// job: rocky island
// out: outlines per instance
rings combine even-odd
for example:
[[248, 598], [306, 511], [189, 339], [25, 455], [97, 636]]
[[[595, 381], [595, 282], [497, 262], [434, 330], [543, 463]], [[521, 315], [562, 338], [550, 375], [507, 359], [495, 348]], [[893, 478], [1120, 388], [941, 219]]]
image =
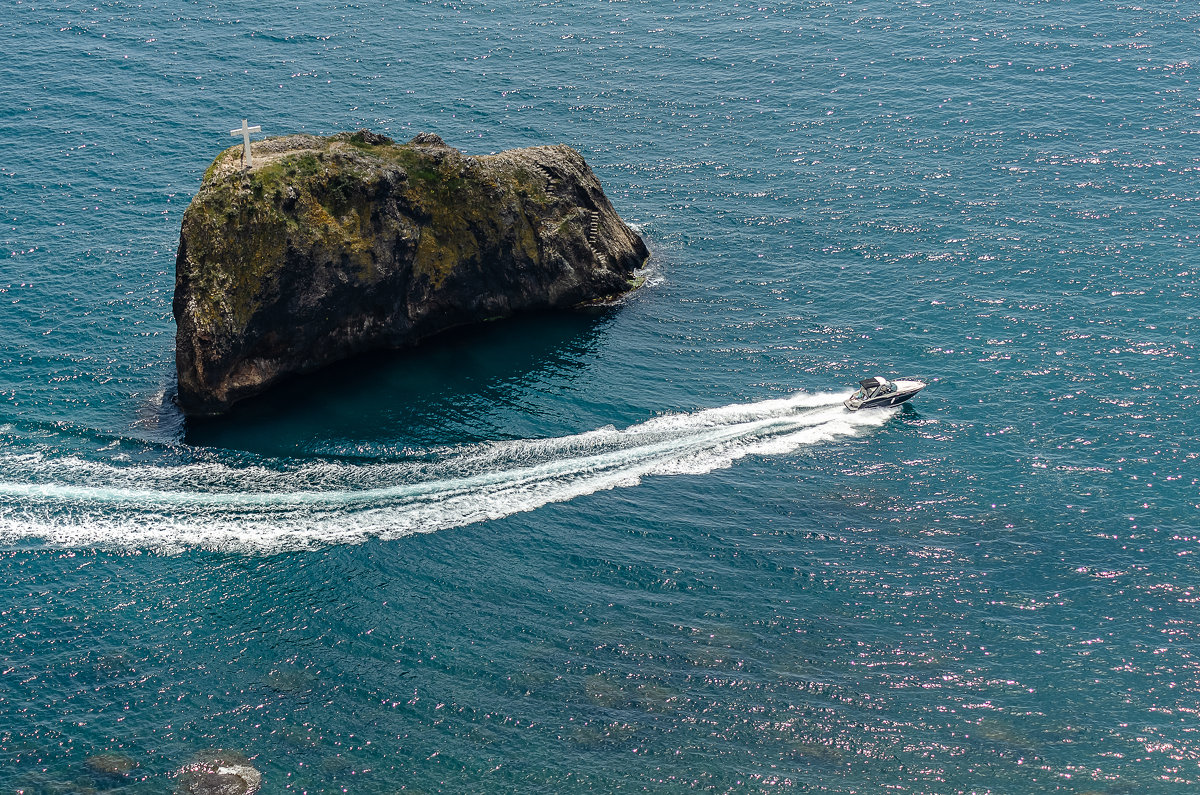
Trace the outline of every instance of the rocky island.
[[367, 351], [410, 346], [444, 330], [527, 311], [571, 306], [612, 298], [632, 289], [648, 254], [642, 239], [619, 218], [580, 153], [566, 146], [542, 146], [469, 157], [428, 133], [402, 144], [366, 130], [324, 137], [293, 135], [253, 143], [253, 168], [244, 168], [240, 144], [216, 157], [184, 215], [177, 258], [174, 303], [179, 406], [190, 416], [215, 415], [290, 375], [309, 372]]

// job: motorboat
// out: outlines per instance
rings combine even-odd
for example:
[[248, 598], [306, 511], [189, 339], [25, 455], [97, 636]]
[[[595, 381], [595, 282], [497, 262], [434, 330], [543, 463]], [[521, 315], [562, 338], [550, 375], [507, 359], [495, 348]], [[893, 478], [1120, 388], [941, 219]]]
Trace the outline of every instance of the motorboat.
[[865, 408], [886, 407], [898, 405], [910, 399], [926, 387], [926, 383], [915, 380], [889, 380], [882, 377], [866, 378], [859, 382], [860, 388], [844, 402], [846, 408], [853, 411]]

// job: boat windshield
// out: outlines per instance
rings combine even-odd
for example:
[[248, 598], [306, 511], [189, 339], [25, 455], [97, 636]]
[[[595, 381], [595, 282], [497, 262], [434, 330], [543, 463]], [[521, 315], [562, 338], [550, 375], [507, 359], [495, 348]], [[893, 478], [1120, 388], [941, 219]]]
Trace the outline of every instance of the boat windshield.
[[896, 385], [888, 381], [878, 382], [871, 386], [861, 386], [851, 397], [852, 400], [863, 400], [872, 397], [888, 394], [897, 391]]

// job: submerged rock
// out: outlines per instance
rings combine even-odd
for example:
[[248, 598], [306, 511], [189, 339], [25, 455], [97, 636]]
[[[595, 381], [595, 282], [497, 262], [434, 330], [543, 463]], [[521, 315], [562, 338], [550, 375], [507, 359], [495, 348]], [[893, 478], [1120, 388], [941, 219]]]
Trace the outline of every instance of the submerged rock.
[[178, 782], [175, 795], [255, 795], [262, 787], [262, 775], [243, 754], [232, 751], [218, 750], [201, 754], [177, 772]]
[[307, 372], [366, 351], [408, 346], [444, 330], [525, 311], [568, 306], [614, 297], [636, 286], [635, 272], [649, 255], [641, 239], [616, 214], [581, 154], [566, 146], [540, 146], [472, 158], [447, 145], [437, 135], [421, 134], [404, 145], [367, 131], [323, 137], [296, 135], [254, 143], [254, 169], [242, 169], [240, 145], [225, 151], [213, 162], [183, 219], [173, 308], [177, 326], [178, 403], [190, 415], [212, 415], [290, 375]]
[[112, 752], [107, 752], [88, 757], [85, 761], [85, 766], [94, 774], [101, 776], [120, 779], [128, 777], [138, 766], [138, 762], [123, 754]]

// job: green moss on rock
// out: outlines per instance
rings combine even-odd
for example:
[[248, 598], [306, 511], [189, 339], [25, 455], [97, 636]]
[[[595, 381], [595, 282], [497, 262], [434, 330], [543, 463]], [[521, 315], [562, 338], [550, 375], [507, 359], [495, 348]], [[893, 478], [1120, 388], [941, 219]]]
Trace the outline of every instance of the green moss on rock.
[[[184, 215], [177, 267], [175, 307], [181, 406], [195, 413], [211, 413], [291, 372], [310, 370], [359, 351], [408, 344], [445, 328], [526, 309], [580, 303], [621, 292], [647, 255], [643, 243], [615, 214], [583, 158], [567, 147], [543, 147], [469, 158], [430, 134], [403, 144], [365, 130], [322, 138], [300, 135], [255, 142], [253, 169], [242, 167], [240, 144], [221, 152], [205, 172], [201, 188]], [[600, 218], [601, 236], [587, 225]]]

